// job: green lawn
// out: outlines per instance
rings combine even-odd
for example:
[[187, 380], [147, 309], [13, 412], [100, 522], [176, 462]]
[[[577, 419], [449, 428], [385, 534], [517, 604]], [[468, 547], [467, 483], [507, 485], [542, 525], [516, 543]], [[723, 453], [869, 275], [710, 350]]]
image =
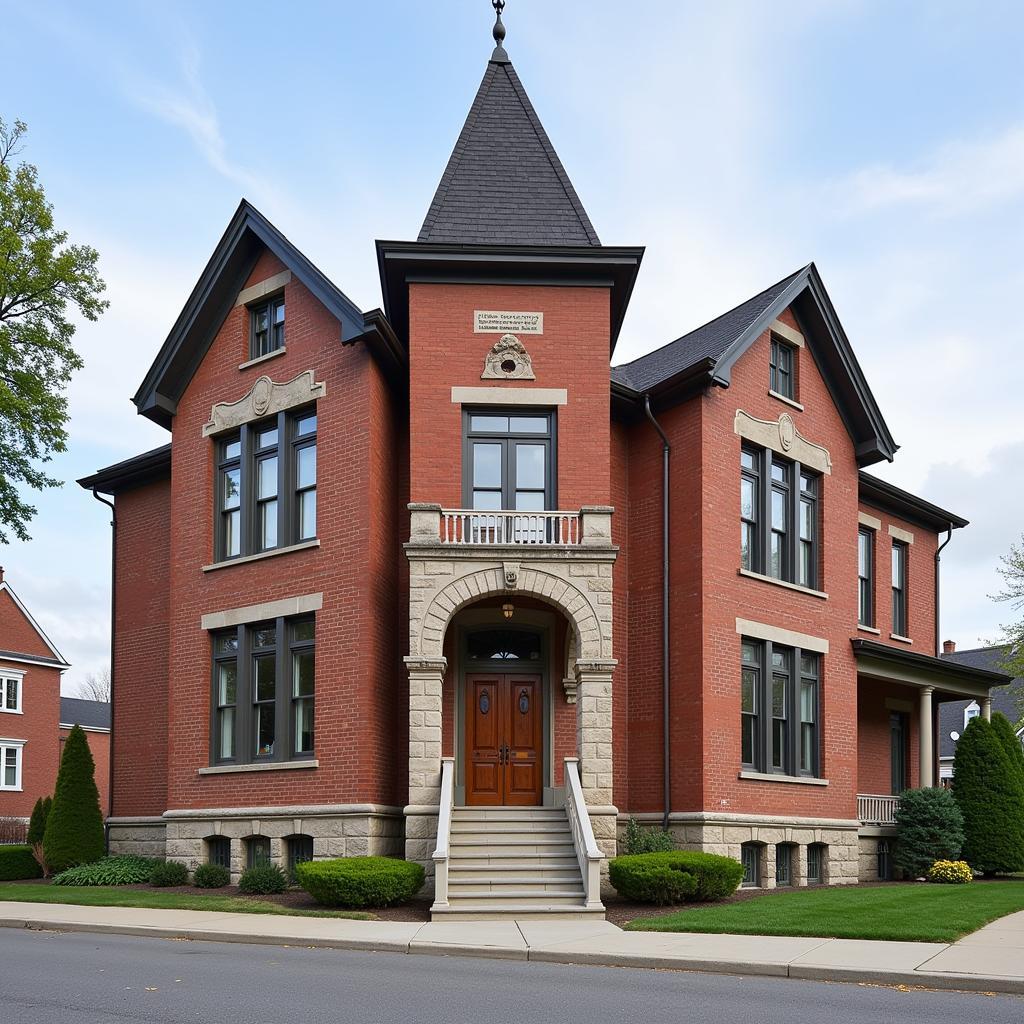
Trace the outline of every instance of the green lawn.
[[0, 903], [7, 901], [94, 906], [130, 907], [192, 910], [315, 917], [330, 917], [363, 920], [371, 920], [373, 915], [357, 911], [309, 910], [291, 908], [267, 901], [213, 893], [206, 895], [174, 893], [156, 889], [132, 889], [120, 887], [79, 887], [32, 884], [0, 883]]
[[805, 936], [916, 941], [953, 941], [1000, 917], [1024, 909], [1024, 882], [998, 881], [956, 885], [912, 884], [888, 886], [811, 889], [755, 897], [726, 905], [699, 907], [662, 916], [632, 920], [626, 927], [631, 930]]

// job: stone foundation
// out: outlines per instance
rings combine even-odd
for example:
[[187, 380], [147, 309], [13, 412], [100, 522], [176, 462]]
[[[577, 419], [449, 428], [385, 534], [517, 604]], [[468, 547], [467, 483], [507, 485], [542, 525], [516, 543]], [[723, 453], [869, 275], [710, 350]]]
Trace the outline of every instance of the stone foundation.
[[107, 818], [109, 845], [109, 852], [113, 855], [134, 855], [157, 858], [164, 858], [166, 854], [166, 821], [161, 817], [147, 817], [133, 818]]
[[[874, 828], [866, 830], [862, 830], [859, 839], [859, 881], [880, 881], [879, 868], [879, 843], [888, 843], [890, 859], [895, 847], [895, 829]], [[895, 868], [890, 869], [890, 879], [896, 877]]]

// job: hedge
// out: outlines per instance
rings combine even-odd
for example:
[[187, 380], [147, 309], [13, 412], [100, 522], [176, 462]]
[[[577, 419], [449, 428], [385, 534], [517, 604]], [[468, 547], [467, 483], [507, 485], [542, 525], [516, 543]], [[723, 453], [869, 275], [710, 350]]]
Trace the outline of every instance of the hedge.
[[724, 899], [735, 891], [743, 876], [742, 864], [731, 858], [707, 853], [688, 851], [672, 851], [618, 857], [609, 862], [609, 874], [611, 883], [622, 897], [636, 901], [662, 904], [688, 901], [707, 902]]
[[302, 862], [296, 865], [297, 882], [321, 905], [356, 908], [382, 907], [406, 901], [418, 893], [424, 882], [425, 873], [420, 865], [402, 860], [383, 857], [354, 857], [330, 860]]
[[8, 846], [0, 846], [0, 881], [11, 881], [37, 878], [42, 876], [42, 871], [33, 854], [32, 848], [26, 845], [12, 845]]
[[169, 861], [156, 864], [152, 869], [149, 880], [151, 885], [155, 887], [162, 887], [183, 886], [188, 884], [189, 874], [185, 864], [175, 861]]
[[193, 884], [200, 888], [221, 888], [229, 884], [230, 876], [228, 869], [219, 864], [206, 863], [197, 867], [193, 874]]

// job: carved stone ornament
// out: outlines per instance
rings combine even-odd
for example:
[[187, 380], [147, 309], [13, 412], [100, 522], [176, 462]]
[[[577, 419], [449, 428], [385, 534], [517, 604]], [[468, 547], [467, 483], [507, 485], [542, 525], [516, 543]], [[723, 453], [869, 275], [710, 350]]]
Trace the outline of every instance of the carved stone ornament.
[[503, 562], [503, 575], [505, 586], [509, 589], [514, 589], [517, 587], [520, 567], [519, 563], [507, 562]]
[[780, 443], [783, 450], [787, 452], [791, 450], [795, 438], [796, 432], [794, 421], [790, 415], [785, 413], [780, 416], [778, 427]]
[[267, 416], [306, 404], [326, 395], [326, 385], [322, 382], [315, 382], [313, 370], [307, 370], [285, 383], [274, 382], [266, 375], [259, 377], [248, 392], [235, 402], [223, 402], [212, 405], [210, 421], [204, 425], [202, 433], [204, 437], [215, 435]]
[[792, 417], [784, 412], [777, 421], [759, 419], [742, 410], [736, 410], [734, 425], [734, 432], [744, 439], [788, 457], [824, 474], [830, 474], [832, 470], [832, 460], [829, 452], [825, 447], [807, 439], [798, 430]]
[[531, 357], [522, 343], [515, 335], [505, 334], [500, 338], [486, 355], [484, 369], [480, 379], [531, 380], [535, 380]]

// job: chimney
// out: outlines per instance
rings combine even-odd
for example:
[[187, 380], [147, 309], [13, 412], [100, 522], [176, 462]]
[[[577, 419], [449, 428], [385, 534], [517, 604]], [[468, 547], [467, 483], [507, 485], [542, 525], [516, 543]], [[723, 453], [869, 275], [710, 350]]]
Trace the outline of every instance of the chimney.
[[947, 640], [943, 642], [943, 653], [947, 655], [955, 653], [956, 649], [956, 642], [951, 640]]
[[1, 585], [4, 581], [4, 570], [3, 566], [0, 566], [0, 583]]

